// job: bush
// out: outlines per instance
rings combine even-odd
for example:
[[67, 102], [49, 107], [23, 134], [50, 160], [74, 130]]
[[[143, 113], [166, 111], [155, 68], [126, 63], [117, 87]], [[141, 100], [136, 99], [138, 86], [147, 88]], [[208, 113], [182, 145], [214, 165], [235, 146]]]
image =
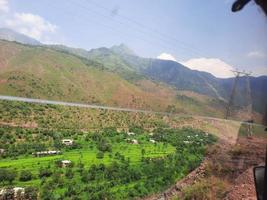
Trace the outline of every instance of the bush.
[[36, 188], [32, 187], [26, 187], [25, 190], [25, 199], [30, 200], [37, 200], [38, 195], [37, 190]]
[[48, 177], [52, 175], [52, 171], [50, 169], [46, 168], [41, 168], [39, 171], [39, 176], [40, 178], [44, 177]]
[[226, 191], [226, 184], [222, 181], [214, 177], [212, 177], [208, 179], [203, 179], [193, 185], [186, 188], [181, 192], [183, 192], [183, 196], [185, 200], [198, 199], [214, 200], [215, 199], [222, 199], [225, 197]]
[[16, 176], [16, 172], [15, 171], [6, 169], [0, 168], [0, 182], [9, 181], [7, 182], [12, 183], [14, 180]]
[[29, 171], [24, 170], [22, 171], [21, 171], [19, 179], [21, 181], [28, 181], [32, 179], [32, 173]]
[[74, 175], [74, 174], [71, 168], [67, 168], [65, 174], [65, 175], [68, 179], [72, 179]]
[[104, 153], [101, 151], [100, 151], [96, 154], [96, 158], [99, 159], [103, 159], [104, 157]]

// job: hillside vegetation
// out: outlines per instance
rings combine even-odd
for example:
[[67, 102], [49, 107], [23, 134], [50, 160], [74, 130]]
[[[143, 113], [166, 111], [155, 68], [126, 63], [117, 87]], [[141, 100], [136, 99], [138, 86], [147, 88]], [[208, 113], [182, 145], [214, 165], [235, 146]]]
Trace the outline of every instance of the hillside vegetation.
[[[195, 121], [195, 119], [189, 117], [177, 119], [159, 114], [111, 111], [98, 109], [90, 109], [49, 105], [4, 101], [0, 101], [0, 150], [0, 187], [5, 188], [18, 186], [25, 188], [25, 195], [38, 195], [42, 199], [71, 199], [75, 198], [82, 199], [133, 199], [161, 191], [186, 175], [201, 163], [203, 159], [207, 145], [214, 143], [217, 139], [212, 135], [198, 129], [186, 128], [170, 128], [171, 122], [177, 125]], [[61, 151], [56, 155], [34, 156], [38, 151]], [[61, 143], [62, 139], [72, 139], [75, 143], [69, 147]], [[65, 167], [60, 163], [64, 160], [71, 161], [71, 164]]]
[[[61, 45], [62, 46], [50, 46], [51, 48], [70, 53], [86, 59], [93, 60], [103, 64], [107, 69], [121, 75], [124, 78], [132, 82], [137, 81], [145, 77], [152, 79], [158, 82], [162, 82], [173, 87], [177, 90], [193, 91], [202, 94], [219, 99], [223, 101], [228, 101], [232, 88], [234, 78], [223, 79], [214, 77], [212, 74], [190, 69], [177, 62], [166, 60], [162, 60], [150, 58], [145, 58], [138, 56], [124, 44], [123, 44], [113, 46], [110, 48], [103, 47], [87, 51], [83, 49], [77, 49]], [[263, 113], [267, 103], [263, 100], [267, 98], [265, 91], [267, 87], [267, 79], [266, 75], [261, 77], [250, 77], [250, 85], [253, 109], [257, 112]], [[248, 105], [246, 90], [246, 77], [241, 77], [237, 85], [236, 94], [234, 104], [239, 107], [244, 107]]]
[[196, 114], [222, 117], [224, 108], [223, 102], [219, 103], [220, 101], [210, 97], [203, 102], [191, 96], [191, 97], [181, 94], [175, 89], [162, 83], [152, 81], [148, 78], [140, 77], [133, 82], [126, 79], [120, 74], [113, 72], [104, 65], [94, 60], [83, 59], [74, 55], [39, 46], [27, 46], [12, 42], [0, 41], [0, 61], [1, 65], [0, 76], [0, 93], [3, 95], [9, 95], [45, 99], [69, 101], [79, 102], [102, 105], [108, 105], [121, 107], [136, 108], [149, 110]]

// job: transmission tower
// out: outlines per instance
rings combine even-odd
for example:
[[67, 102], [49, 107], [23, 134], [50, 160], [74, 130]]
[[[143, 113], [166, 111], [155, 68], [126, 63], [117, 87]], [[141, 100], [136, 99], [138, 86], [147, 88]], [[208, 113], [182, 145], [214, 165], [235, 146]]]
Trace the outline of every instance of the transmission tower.
[[267, 131], [267, 103], [266, 105], [265, 112], [263, 118], [263, 123], [262, 121], [263, 125], [265, 125], [265, 131]]
[[242, 73], [246, 76], [246, 92], [247, 90], [246, 97], [247, 106], [248, 120], [251, 121], [252, 121], [252, 102], [251, 91], [250, 82], [250, 78], [251, 72], [249, 73], [244, 73], [246, 72]]
[[252, 104], [251, 93], [250, 82], [250, 78], [249, 78], [252, 72], [248, 73], [244, 71], [232, 70], [233, 74], [234, 72], [235, 77], [232, 89], [228, 103], [226, 108], [225, 119], [227, 119], [231, 116], [231, 112], [234, 104], [234, 99], [236, 95], [236, 90], [237, 84], [240, 79], [241, 76], [246, 76], [246, 96], [247, 106], [246, 110], [249, 116], [248, 117], [249, 119], [247, 120], [251, 121], [252, 119]]

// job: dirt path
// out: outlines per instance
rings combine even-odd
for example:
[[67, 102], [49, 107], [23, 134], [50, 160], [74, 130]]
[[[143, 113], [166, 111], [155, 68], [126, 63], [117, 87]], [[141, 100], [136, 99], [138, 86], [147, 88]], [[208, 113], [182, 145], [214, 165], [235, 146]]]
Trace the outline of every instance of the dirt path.
[[253, 168], [251, 167], [242, 174], [236, 179], [234, 184], [232, 188], [224, 200], [245, 200], [243, 199], [250, 200], [257, 200], [256, 196], [256, 192], [255, 190], [253, 172]]

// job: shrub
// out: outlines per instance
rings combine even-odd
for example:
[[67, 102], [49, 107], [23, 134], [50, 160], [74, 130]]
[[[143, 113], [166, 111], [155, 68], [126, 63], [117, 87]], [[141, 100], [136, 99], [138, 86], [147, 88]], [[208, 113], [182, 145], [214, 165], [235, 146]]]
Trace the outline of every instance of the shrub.
[[9, 181], [7, 182], [12, 183], [14, 180], [16, 176], [16, 172], [12, 170], [5, 169], [1, 168], [3, 169], [0, 168], [0, 182]]
[[37, 190], [36, 188], [32, 187], [26, 187], [25, 190], [25, 199], [30, 200], [37, 200], [38, 195]]
[[32, 173], [30, 171], [24, 170], [22, 171], [21, 171], [19, 179], [21, 181], [28, 181], [32, 179]]
[[101, 151], [100, 151], [96, 154], [96, 158], [99, 159], [103, 159], [104, 157], [104, 153]]
[[226, 191], [226, 183], [222, 181], [217, 178], [213, 177], [212, 177], [208, 179], [203, 179], [193, 185], [186, 188], [182, 191], [183, 193], [183, 199], [187, 200], [196, 199], [204, 199], [209, 200], [222, 199], [225, 197]]
[[71, 168], [67, 168], [65, 174], [65, 175], [68, 179], [72, 179], [74, 175], [74, 174]]
[[44, 177], [48, 177], [52, 175], [52, 171], [50, 169], [46, 168], [41, 168], [39, 171], [39, 176], [40, 178]]

